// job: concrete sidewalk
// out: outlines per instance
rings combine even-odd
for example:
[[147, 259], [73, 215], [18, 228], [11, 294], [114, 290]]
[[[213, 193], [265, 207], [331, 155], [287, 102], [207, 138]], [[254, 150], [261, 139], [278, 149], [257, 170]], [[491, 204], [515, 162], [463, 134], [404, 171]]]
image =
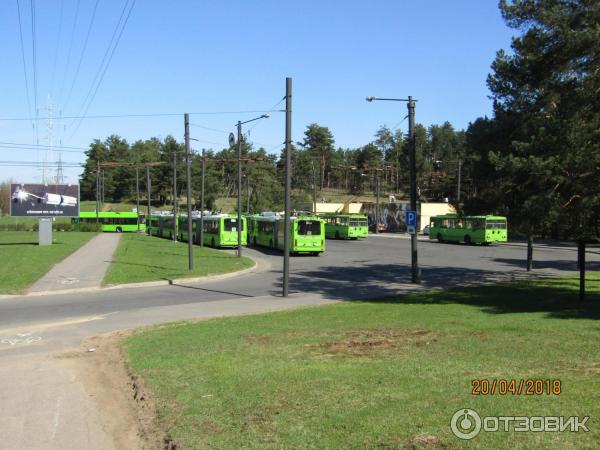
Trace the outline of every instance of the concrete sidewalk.
[[28, 292], [40, 292], [62, 290], [73, 288], [81, 288], [100, 287], [113, 255], [118, 245], [121, 235], [120, 233], [103, 233], [97, 235], [67, 258], [57, 264], [31, 287]]

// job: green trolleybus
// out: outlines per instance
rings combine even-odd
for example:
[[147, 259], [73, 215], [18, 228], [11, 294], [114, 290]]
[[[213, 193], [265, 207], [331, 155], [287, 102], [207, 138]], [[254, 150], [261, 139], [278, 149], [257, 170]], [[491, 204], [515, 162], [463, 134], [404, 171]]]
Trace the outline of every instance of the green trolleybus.
[[[299, 216], [290, 218], [290, 253], [295, 254], [310, 254], [317, 255], [325, 251], [325, 222], [320, 218], [312, 216]], [[261, 246], [279, 250], [283, 250], [284, 246], [284, 218], [277, 215], [263, 215], [249, 216], [249, 235], [254, 246]]]
[[[202, 218], [204, 225], [204, 235], [203, 240], [204, 245], [209, 245], [213, 247], [237, 247], [238, 243], [237, 220], [237, 215], [220, 214], [218, 215], [206, 215]], [[188, 241], [188, 227], [186, 214], [179, 216], [179, 239], [183, 241]], [[200, 243], [200, 234], [201, 218], [198, 216], [192, 216], [192, 227], [193, 243]], [[247, 240], [246, 226], [247, 222], [246, 217], [242, 216], [241, 225], [241, 240], [242, 245], [247, 245]]]
[[463, 242], [467, 244], [490, 244], [496, 242], [507, 242], [507, 219], [503, 216], [479, 215], [481, 216], [461, 216], [454, 214], [446, 214], [448, 215], [435, 216], [431, 218], [429, 234], [430, 239], [436, 239], [440, 242], [450, 241], [455, 242]]
[[[101, 226], [103, 232], [138, 232], [138, 216], [136, 212], [98, 212], [98, 220]], [[80, 212], [79, 217], [72, 218], [72, 224], [85, 223], [96, 223], [97, 218], [95, 210], [94, 212]], [[139, 219], [139, 231], [146, 231], [145, 216], [140, 214]]]
[[325, 221], [325, 234], [327, 238], [344, 239], [349, 239], [368, 238], [368, 219], [366, 215], [358, 214], [321, 214], [318, 216]]

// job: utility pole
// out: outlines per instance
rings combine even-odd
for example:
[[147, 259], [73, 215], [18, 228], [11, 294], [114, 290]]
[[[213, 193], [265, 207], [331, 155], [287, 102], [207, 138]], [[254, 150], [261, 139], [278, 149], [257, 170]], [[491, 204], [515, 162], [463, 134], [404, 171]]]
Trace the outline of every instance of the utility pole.
[[292, 120], [292, 77], [286, 77], [286, 106], [285, 110], [286, 114], [285, 143], [285, 196], [284, 219], [284, 252], [283, 275], [283, 297], [288, 297], [289, 291], [289, 264], [290, 242], [290, 219], [291, 207], [290, 203], [291, 177], [291, 146], [292, 138], [291, 134]]
[[172, 238], [173, 242], [177, 242], [177, 199], [177, 148], [174, 148], [173, 157], [173, 171], [174, 169], [173, 176], [173, 231]]
[[411, 206], [411, 210], [417, 213], [417, 226], [414, 233], [411, 236], [411, 253], [412, 281], [414, 283], [420, 283], [420, 271], [418, 265], [417, 240], [417, 232], [419, 215], [417, 211], [416, 174], [416, 147], [415, 124], [415, 103], [411, 96], [408, 97], [409, 130], [410, 154], [410, 187], [411, 191], [410, 196]]
[[205, 151], [203, 148], [202, 152], [201, 167], [201, 197], [200, 204], [201, 202], [200, 223], [200, 247], [203, 248], [204, 232], [204, 215], [205, 201], [204, 197], [205, 187]]
[[241, 192], [242, 188], [241, 173], [242, 143], [241, 138], [241, 121], [238, 121], [237, 126], [238, 145], [237, 160], [237, 222], [238, 244], [238, 249], [237, 256], [240, 257], [242, 256], [242, 233], [241, 228], [242, 224], [241, 213]]
[[461, 170], [462, 162], [459, 158], [458, 163], [458, 171], [457, 190], [457, 203], [460, 203], [461, 189]]
[[315, 167], [314, 160], [311, 159], [312, 177], [312, 187], [313, 206], [312, 210], [313, 214], [317, 214], [317, 209], [316, 205], [317, 201], [316, 177], [316, 171]]
[[377, 169], [375, 170], [376, 174], [376, 196], [375, 223], [375, 234], [379, 234], [378, 227], [379, 229], [380, 215], [380, 210], [379, 212], [380, 204], [380, 171], [381, 170]]
[[136, 175], [136, 211], [137, 229], [138, 234], [140, 231], [140, 215], [139, 208], [140, 210], [139, 193], [139, 169], [136, 165], [135, 171]]
[[150, 177], [149, 166], [146, 166], [146, 176], [147, 198], [147, 217], [146, 221], [147, 229], [151, 231], [151, 184]]
[[99, 177], [100, 171], [99, 164], [97, 161], [96, 180], [96, 222], [98, 225], [99, 221], [99, 191], [100, 175]]
[[248, 173], [246, 174], [247, 186], [247, 208], [246, 210], [247, 214], [250, 214], [250, 178]]
[[194, 270], [193, 248], [192, 221], [191, 186], [191, 163], [189, 131], [189, 114], [185, 112], [184, 117], [185, 140], [186, 158], [186, 170], [187, 204], [187, 217], [188, 239], [188, 266], [189, 270]]

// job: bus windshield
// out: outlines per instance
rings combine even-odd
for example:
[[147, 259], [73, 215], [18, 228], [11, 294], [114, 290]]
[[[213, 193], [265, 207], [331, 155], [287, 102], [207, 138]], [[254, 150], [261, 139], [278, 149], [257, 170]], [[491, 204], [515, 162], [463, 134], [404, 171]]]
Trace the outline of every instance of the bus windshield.
[[[227, 231], [237, 231], [237, 219], [233, 218], [228, 218], [230, 219], [224, 219], [224, 230]], [[241, 228], [242, 232], [244, 230], [243, 221], [242, 219], [241, 224]]]
[[505, 229], [507, 228], [506, 221], [500, 220], [488, 220], [486, 223], [486, 228], [489, 229]]
[[367, 220], [363, 219], [352, 219], [350, 222], [350, 226], [355, 227], [365, 227], [369, 224], [367, 224]]
[[298, 223], [298, 235], [320, 235], [321, 231], [321, 222], [317, 221], [300, 220]]

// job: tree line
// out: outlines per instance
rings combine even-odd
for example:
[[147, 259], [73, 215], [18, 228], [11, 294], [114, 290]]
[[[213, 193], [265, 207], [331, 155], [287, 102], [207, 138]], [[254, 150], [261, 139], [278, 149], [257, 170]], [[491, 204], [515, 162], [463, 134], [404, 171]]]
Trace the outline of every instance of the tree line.
[[[455, 130], [449, 122], [427, 127], [418, 123], [415, 128], [418, 195], [419, 201], [449, 201], [462, 213], [472, 214], [491, 213], [507, 215], [512, 231], [564, 239], [589, 239], [600, 234], [600, 38], [597, 25], [600, 21], [600, 3], [584, 0], [523, 0], [508, 2], [502, 0], [500, 9], [505, 22], [521, 34], [513, 39], [511, 53], [499, 49], [492, 64], [487, 83], [492, 95], [493, 116], [475, 118], [465, 130]], [[403, 132], [383, 126], [376, 130], [372, 141], [358, 148], [336, 148], [334, 136], [328, 127], [314, 123], [307, 126], [302, 140], [292, 146], [292, 186], [296, 203], [309, 201], [313, 191], [338, 190], [351, 194], [373, 192], [378, 176], [381, 191], [403, 199], [408, 197], [409, 142]], [[116, 135], [103, 141], [95, 140], [90, 146], [81, 183], [82, 197], [95, 199], [96, 161], [124, 161], [131, 162], [164, 161], [165, 165], [151, 169], [153, 192], [158, 203], [167, 204], [173, 201], [173, 158], [177, 159], [179, 185], [176, 197], [185, 192], [184, 145], [171, 137], [128, 143]], [[243, 140], [243, 158], [259, 159], [254, 163], [245, 163], [242, 197], [252, 211], [282, 209], [283, 154], [274, 155]], [[226, 160], [236, 159], [236, 150], [225, 148], [218, 151], [206, 150], [206, 208], [213, 209], [217, 198], [237, 195], [236, 164]], [[119, 201], [134, 198], [135, 172], [128, 167], [105, 171], [105, 199]], [[198, 205], [201, 155], [192, 156], [192, 191]]]

